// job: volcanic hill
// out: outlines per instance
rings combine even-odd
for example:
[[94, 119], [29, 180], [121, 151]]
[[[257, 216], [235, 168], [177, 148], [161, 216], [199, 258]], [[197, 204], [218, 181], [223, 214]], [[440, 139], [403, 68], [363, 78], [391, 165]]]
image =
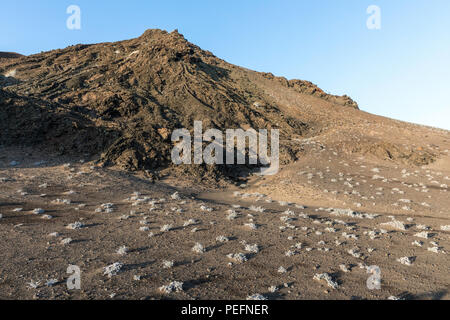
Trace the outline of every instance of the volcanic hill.
[[[9, 59], [0, 59], [0, 145], [37, 145], [42, 149], [61, 154], [80, 154], [96, 157], [106, 166], [114, 165], [130, 171], [143, 170], [153, 175], [163, 169], [171, 167], [170, 151], [173, 145], [169, 138], [173, 128], [193, 128], [194, 120], [202, 120], [204, 127], [221, 129], [234, 128], [280, 128], [280, 158], [282, 165], [298, 160], [304, 151], [298, 140], [321, 136], [348, 153], [369, 154], [382, 158], [420, 165], [432, 162], [437, 155], [426, 146], [402, 145], [372, 134], [361, 134], [359, 127], [385, 119], [359, 111], [358, 105], [349, 96], [334, 96], [326, 93], [310, 82], [301, 80], [290, 80], [267, 73], [256, 72], [230, 64], [190, 43], [177, 31], [148, 30], [138, 38], [119, 42], [88, 45], [77, 45], [29, 56], [3, 55]], [[206, 175], [216, 180], [236, 172], [228, 167], [189, 166], [181, 168], [183, 172], [197, 177]], [[388, 120], [390, 125], [414, 131], [414, 126]]]

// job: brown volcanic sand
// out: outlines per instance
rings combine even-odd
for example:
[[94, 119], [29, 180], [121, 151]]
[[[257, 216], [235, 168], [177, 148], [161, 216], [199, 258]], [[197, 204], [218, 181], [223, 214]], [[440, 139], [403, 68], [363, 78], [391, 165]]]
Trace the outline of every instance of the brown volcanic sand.
[[[52, 158], [33, 150], [4, 149], [2, 153], [0, 177], [9, 179], [1, 183], [1, 213], [0, 227], [2, 260], [0, 268], [0, 298], [43, 299], [108, 299], [112, 293], [118, 299], [176, 298], [181, 299], [245, 299], [249, 294], [260, 293], [275, 299], [344, 299], [355, 298], [384, 299], [393, 296], [415, 299], [448, 299], [450, 232], [441, 230], [441, 226], [450, 225], [448, 191], [433, 182], [445, 183], [450, 171], [411, 167], [335, 156], [329, 151], [312, 151], [302, 161], [284, 168], [278, 176], [252, 182], [246, 187], [238, 190], [243, 193], [265, 192], [267, 197], [253, 195], [233, 197], [233, 189], [217, 190], [204, 189], [199, 185], [169, 178], [153, 184], [144, 178], [80, 163], [73, 159]], [[65, 283], [67, 266], [76, 264], [82, 269], [82, 291], [68, 291]], [[365, 266], [377, 265], [381, 268], [382, 290], [368, 290], [365, 283], [369, 275], [359, 267], [360, 262]], [[352, 208], [362, 212], [380, 214], [374, 220], [344, 216], [334, 216], [320, 208]], [[259, 245], [259, 253], [251, 255], [246, 263], [229, 265], [228, 253], [247, 253], [243, 242]], [[153, 211], [150, 202], [133, 206], [133, 201], [126, 201], [135, 190], [154, 200], [165, 198]], [[163, 294], [158, 288], [172, 281], [183, 281], [185, 290], [179, 293]], [[324, 283], [313, 280], [314, 274], [328, 272], [339, 285], [339, 289], [331, 289]], [[103, 268], [115, 262], [124, 263], [123, 271], [110, 279], [103, 274]], [[409, 225], [406, 232], [379, 225], [392, 220], [388, 215]], [[342, 179], [352, 178], [351, 183], [361, 195], [345, 195], [343, 190], [349, 190], [340, 179], [339, 173], [343, 173]], [[95, 209], [107, 202], [114, 203], [114, 213], [96, 213]], [[420, 224], [429, 227], [432, 238], [424, 239], [413, 236], [420, 231]], [[42, 208], [54, 219], [46, 220], [30, 212], [36, 208]], [[292, 211], [290, 227], [280, 230], [286, 223], [280, 220], [287, 209]], [[233, 221], [227, 220], [228, 212], [236, 204], [243, 206], [235, 211], [241, 214]], [[265, 202], [268, 197], [293, 202], [287, 206]], [[87, 226], [79, 230], [66, 229], [67, 224], [80, 221]], [[402, 265], [397, 259], [405, 256], [416, 258], [411, 266]], [[372, 240], [366, 232], [381, 229], [389, 231]], [[372, 180], [374, 165], [388, 181]], [[426, 250], [435, 242], [447, 253], [436, 253]], [[200, 255], [191, 250], [197, 241], [207, 249]], [[127, 255], [119, 256], [116, 252], [121, 245], [130, 248]], [[352, 257], [347, 251], [356, 248], [364, 255], [360, 258]], [[177, 188], [184, 200], [172, 200], [170, 196]], [[173, 260], [176, 265], [170, 269], [163, 268], [163, 260]], [[62, 282], [52, 287], [45, 286], [46, 281], [55, 278]], [[71, 204], [56, 204], [51, 201], [58, 199], [71, 199]], [[215, 239], [221, 235], [229, 237], [230, 242], [220, 243]], [[149, 231], [139, 231], [144, 218], [148, 223]], [[262, 213], [249, 210], [252, 205], [266, 208]], [[243, 225], [252, 221], [259, 226], [256, 231]], [[74, 242], [64, 246], [59, 241], [70, 236]], [[27, 287], [31, 280], [41, 282], [37, 289]], [[166, 232], [159, 231], [163, 225], [173, 225], [173, 230]], [[7, 165], [13, 160], [22, 162], [18, 167], [11, 168]], [[341, 263], [347, 265], [352, 271], [345, 273], [340, 270]], [[358, 236], [357, 240], [344, 238], [344, 232]], [[274, 294], [268, 291], [269, 286], [277, 286], [281, 289]], [[206, 213], [200, 209], [202, 204], [215, 209]], [[184, 227], [184, 221], [195, 219], [195, 225]], [[413, 246], [413, 240], [424, 241], [423, 247]], [[420, 192], [419, 182], [427, 186], [426, 193]], [[287, 273], [277, 273], [280, 265], [287, 269]], [[412, 175], [402, 178], [403, 167]], [[297, 251], [295, 256], [285, 256], [288, 250]], [[314, 173], [310, 181], [302, 172]], [[33, 164], [43, 159], [48, 162], [40, 166]], [[405, 194], [392, 193], [392, 188], [397, 188]], [[401, 203], [398, 199], [410, 199], [412, 203]], [[70, 160], [72, 164], [68, 169], [62, 165]], [[293, 203], [308, 206], [304, 209], [297, 208]], [[49, 237], [52, 232], [61, 233], [59, 237]], [[123, 215], [131, 215], [127, 220], [117, 219]], [[133, 279], [134, 275], [143, 276], [139, 282]], [[303, 244], [301, 249], [292, 248], [297, 243]], [[12, 212], [17, 207], [23, 208], [23, 212]], [[184, 212], [178, 213], [171, 208], [181, 208]], [[318, 171], [323, 171], [323, 179], [317, 176]], [[87, 206], [76, 210], [81, 202]], [[335, 234], [325, 228], [336, 228]], [[70, 190], [76, 191], [71, 195], [64, 194]], [[47, 182], [48, 188], [38, 188]], [[28, 192], [22, 196], [17, 190]], [[409, 207], [408, 211], [401, 209], [405, 205]], [[442, 158], [448, 163], [448, 155]], [[336, 196], [330, 193], [338, 189]]]
[[[15, 79], [6, 78], [0, 90], [1, 149], [0, 156], [0, 253], [0, 298], [45, 299], [150, 299], [155, 298], [198, 299], [243, 299], [256, 292], [275, 299], [385, 299], [391, 296], [413, 299], [449, 299], [450, 233], [444, 226], [450, 225], [448, 187], [450, 180], [450, 132], [396, 121], [359, 111], [349, 98], [326, 95], [310, 83], [287, 80], [233, 66], [190, 44], [179, 34], [152, 30], [137, 39], [117, 43], [73, 47], [0, 63], [0, 74], [16, 69]], [[247, 127], [263, 128], [277, 125], [281, 129], [282, 167], [278, 175], [270, 177], [251, 177], [243, 187], [236, 187], [222, 178], [230, 173], [220, 169], [192, 169], [180, 177], [181, 168], [172, 168], [166, 159], [171, 147], [163, 133], [180, 126], [192, 127], [193, 119], [203, 120], [220, 128]], [[82, 269], [81, 291], [68, 291], [65, 283], [67, 266], [74, 264]], [[382, 281], [381, 290], [368, 290], [366, 266], [379, 265]], [[372, 219], [332, 214], [330, 207], [378, 215]], [[183, 291], [166, 294], [158, 288], [173, 281], [184, 282]], [[103, 268], [116, 262], [124, 263], [121, 272], [110, 278], [103, 274]], [[313, 277], [326, 272], [339, 286], [335, 290]], [[249, 261], [237, 264], [226, 256], [231, 253], [245, 253]], [[221, 190], [198, 182], [205, 174], [212, 181], [220, 180]], [[394, 220], [407, 225], [404, 231], [382, 224]], [[113, 212], [94, 212], [104, 203], [114, 203]], [[30, 212], [39, 207], [54, 218], [49, 220]], [[67, 225], [78, 221], [86, 226], [78, 230], [66, 229]], [[247, 252], [243, 242], [260, 247], [257, 253]], [[203, 254], [191, 250], [198, 241], [206, 248]], [[130, 248], [126, 256], [115, 253], [122, 245]], [[396, 260], [408, 256], [414, 262], [409, 266]], [[231, 208], [239, 214], [235, 220], [226, 219]], [[416, 236], [423, 229], [431, 235], [427, 240]], [[142, 201], [131, 200], [133, 191], [139, 191]], [[164, 260], [175, 261], [172, 268], [163, 268]], [[71, 199], [69, 204], [56, 204], [55, 199]], [[57, 285], [45, 286], [49, 279], [58, 279]], [[229, 242], [217, 242], [216, 237], [228, 236]], [[64, 246], [60, 240], [71, 237], [73, 242]], [[172, 231], [161, 232], [163, 225], [172, 225]], [[182, 200], [170, 198], [177, 189]], [[251, 210], [251, 206], [265, 208], [264, 212]], [[422, 248], [412, 244], [415, 240], [424, 242]], [[152, 184], [149, 175], [162, 178]], [[255, 223], [259, 228], [251, 230], [247, 223]], [[213, 208], [211, 212], [201, 210], [202, 205]], [[193, 225], [184, 226], [189, 219], [197, 220]], [[340, 264], [346, 265], [350, 272], [341, 271]], [[40, 283], [36, 288], [28, 286], [31, 281]], [[150, 171], [130, 173], [121, 169]], [[361, 252], [359, 259], [348, 252]], [[438, 246], [438, 253], [427, 250]], [[269, 293], [272, 285], [280, 289]], [[277, 272], [282, 265], [287, 273]], [[50, 238], [52, 232], [61, 234]]]

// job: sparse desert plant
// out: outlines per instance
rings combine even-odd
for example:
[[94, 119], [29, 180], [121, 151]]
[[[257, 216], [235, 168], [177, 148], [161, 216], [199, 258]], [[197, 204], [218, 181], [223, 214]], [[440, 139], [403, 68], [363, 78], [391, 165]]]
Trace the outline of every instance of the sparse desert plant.
[[85, 227], [85, 225], [81, 222], [78, 221], [70, 224], [66, 227], [68, 229], [77, 230]]
[[247, 244], [246, 246], [245, 244], [245, 250], [248, 252], [254, 253], [258, 253], [259, 251], [259, 246], [257, 244], [251, 245]]
[[122, 264], [124, 263], [116, 262], [111, 265], [104, 267], [104, 272], [103, 274], [108, 276], [110, 279], [113, 275], [114, 276], [121, 272], [124, 265]]
[[126, 255], [129, 251], [128, 247], [124, 246], [120, 246], [122, 247], [119, 247], [117, 251], [115, 252], [119, 255]]
[[279, 273], [286, 273], [287, 271], [287, 269], [282, 266], [280, 266], [277, 271]]
[[272, 287], [271, 285], [268, 289], [268, 290], [270, 293], [274, 293], [278, 291], [278, 287], [274, 285]]
[[229, 240], [230, 239], [224, 236], [218, 236], [216, 239], [216, 241], [221, 242], [228, 242]]
[[257, 207], [252, 205], [252, 206], [249, 207], [249, 210], [252, 211], [262, 213], [266, 210], [262, 207]]
[[186, 227], [193, 225], [194, 225], [198, 222], [194, 219], [190, 219], [188, 220], [185, 222], [184, 222], [183, 226]]
[[183, 290], [183, 282], [175, 281], [167, 285], [162, 286], [158, 289], [162, 292], [166, 294], [169, 294], [173, 292], [182, 292]]
[[415, 257], [401, 257], [396, 260], [402, 264], [409, 266], [411, 266], [413, 263], [415, 259]]
[[257, 230], [258, 228], [258, 226], [254, 223], [248, 223], [243, 225], [245, 226], [245, 227], [251, 230]]
[[248, 261], [248, 259], [246, 255], [242, 253], [230, 253], [232, 254], [228, 254], [227, 256], [229, 259], [239, 263], [242, 263]]
[[181, 200], [181, 198], [178, 192], [176, 192], [172, 194], [171, 197], [172, 200]]
[[431, 237], [431, 234], [429, 232], [423, 231], [418, 233], [417, 233], [413, 236], [417, 237], [427, 239]]
[[197, 253], [202, 253], [206, 252], [206, 250], [202, 244], [198, 243], [196, 243], [192, 249], [192, 251], [196, 252]]
[[61, 244], [66, 245], [68, 245], [74, 241], [70, 238], [66, 238], [62, 240], [61, 239]]
[[168, 224], [164, 225], [160, 228], [161, 233], [162, 232], [166, 232], [170, 231], [173, 227], [172, 225]]

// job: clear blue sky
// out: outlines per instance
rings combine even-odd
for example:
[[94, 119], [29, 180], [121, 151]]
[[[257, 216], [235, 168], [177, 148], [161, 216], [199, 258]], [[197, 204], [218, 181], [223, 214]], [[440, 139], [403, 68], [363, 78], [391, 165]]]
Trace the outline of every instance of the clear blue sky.
[[[220, 1], [210, 0], [176, 1], [130, 0], [126, 1], [78, 0], [14, 0], [2, 1], [0, 13], [0, 51], [12, 51], [28, 54], [59, 48], [78, 43], [91, 43], [122, 40], [139, 36], [148, 28], [177, 29], [190, 41], [232, 63], [256, 70], [269, 72], [289, 78], [298, 78], [312, 81], [328, 92], [336, 94], [347, 94], [354, 98], [365, 111], [408, 121], [450, 129], [450, 0], [234, 0]], [[66, 28], [66, 9], [73, 3], [81, 8], [81, 30], [70, 30]], [[381, 30], [370, 30], [366, 27], [367, 7], [374, 4], [381, 8]]]

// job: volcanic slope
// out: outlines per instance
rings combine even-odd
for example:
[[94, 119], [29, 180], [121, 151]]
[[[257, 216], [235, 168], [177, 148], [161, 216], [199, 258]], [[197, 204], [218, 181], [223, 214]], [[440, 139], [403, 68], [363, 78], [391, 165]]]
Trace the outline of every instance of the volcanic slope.
[[[171, 168], [170, 152], [174, 144], [170, 140], [171, 132], [177, 128], [192, 128], [195, 120], [202, 120], [204, 128], [280, 129], [280, 164], [288, 164], [301, 158], [306, 149], [297, 141], [320, 136], [326, 142], [349, 154], [369, 154], [379, 158], [416, 165], [424, 165], [434, 162], [440, 155], [425, 143], [411, 143], [409, 138], [417, 131], [415, 126], [359, 112], [358, 104], [347, 96], [335, 96], [326, 93], [308, 81], [290, 80], [267, 73], [256, 72], [230, 64], [190, 43], [177, 31], [148, 30], [139, 38], [113, 43], [103, 43], [91, 45], [78, 45], [39, 54], [0, 61], [0, 114], [1, 124], [0, 143], [6, 146], [38, 144], [40, 148], [61, 154], [83, 155], [98, 159], [102, 164], [132, 171], [143, 170], [153, 175], [162, 169]], [[185, 173], [192, 177], [207, 177], [215, 181], [225, 176], [244, 176], [247, 171], [225, 166], [184, 166], [170, 172]]]

